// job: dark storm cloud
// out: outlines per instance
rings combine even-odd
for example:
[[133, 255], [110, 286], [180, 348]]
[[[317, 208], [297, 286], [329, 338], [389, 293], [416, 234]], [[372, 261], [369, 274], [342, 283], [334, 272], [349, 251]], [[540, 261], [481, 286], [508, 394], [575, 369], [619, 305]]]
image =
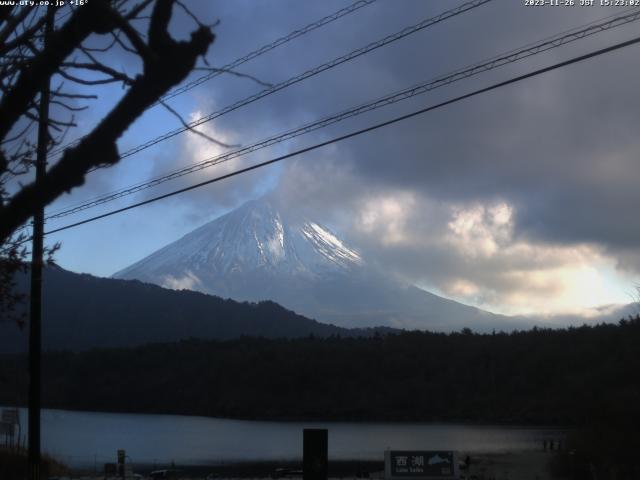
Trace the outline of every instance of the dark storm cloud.
[[[373, 190], [386, 188], [428, 193], [430, 197], [449, 202], [488, 202], [501, 198], [516, 208], [515, 235], [550, 243], [596, 243], [613, 252], [639, 243], [640, 232], [632, 206], [638, 203], [640, 172], [635, 166], [639, 143], [635, 130], [640, 99], [636, 93], [640, 72], [636, 60], [637, 48], [630, 48], [478, 97], [338, 146], [333, 154], [351, 174], [352, 180]], [[531, 13], [500, 2], [451, 22], [451, 28], [434, 29], [417, 39], [372, 55], [352, 66], [352, 70], [300, 87], [303, 92], [315, 87], [322, 101], [296, 100], [303, 93], [290, 92], [295, 105], [303, 104], [310, 110], [324, 111], [327, 103], [341, 105], [349, 95], [357, 98], [362, 88], [371, 99], [377, 74], [385, 83], [378, 94], [405, 86], [443, 71], [555, 33], [615, 12], [602, 10], [575, 9], [570, 16], [539, 11]], [[428, 104], [513, 75], [628, 38], [633, 29], [624, 28], [542, 56], [492, 75], [439, 91], [412, 104]], [[334, 189], [331, 181], [318, 196], [320, 206], [330, 197], [335, 203], [363, 187]], [[294, 185], [287, 187], [303, 192], [302, 200], [313, 204], [314, 198], [305, 188]], [[368, 117], [368, 121], [389, 117], [382, 114]], [[476, 34], [483, 29], [490, 29], [491, 35]], [[287, 111], [284, 98], [278, 111]], [[302, 161], [295, 168], [306, 168]], [[385, 21], [379, 20], [380, 32]]]
[[[192, 213], [194, 227], [214, 210], [230, 208], [272, 187], [285, 205], [333, 225], [385, 267], [408, 278], [444, 287], [462, 279], [484, 287], [477, 301], [499, 302], [499, 297], [530, 287], [550, 296], [562, 288], [554, 283], [535, 285], [522, 273], [578, 264], [591, 255], [594, 259], [604, 252], [615, 257], [623, 268], [640, 271], [640, 228], [634, 220], [633, 206], [639, 202], [637, 158], [640, 69], [636, 62], [638, 47], [631, 48], [489, 93], [272, 167], [170, 200]], [[497, 0], [249, 105], [201, 127], [209, 134], [244, 145], [574, 27], [622, 10], [599, 8], [527, 8], [520, 2]], [[406, 0], [400, 3], [382, 0], [237, 69], [275, 84], [462, 2]], [[209, 57], [210, 64], [220, 66], [291, 31], [347, 5], [349, 2], [237, 2], [193, 2], [199, 19], [221, 19]], [[299, 138], [232, 165], [264, 160], [426, 106], [501, 80], [631, 37], [638, 27], [634, 24], [561, 48]], [[456, 240], [450, 225], [458, 210], [490, 209], [503, 204], [513, 208], [508, 239], [482, 222], [478, 238], [498, 244], [498, 254], [470, 257], [462, 254], [466, 244], [450, 247]], [[130, 178], [129, 184], [204, 158], [208, 146], [200, 139], [189, 134], [162, 144], [142, 158], [124, 160], [120, 178]], [[264, 88], [249, 80], [223, 75], [171, 102], [185, 116], [210, 113]], [[132, 145], [179, 125], [165, 113], [149, 116], [142, 135], [138, 129], [122, 142]], [[180, 16], [174, 26], [178, 33], [193, 28], [187, 16]], [[205, 178], [188, 176], [169, 186], [177, 188]], [[362, 217], [378, 208], [390, 209], [375, 221]], [[573, 258], [568, 252], [581, 248], [586, 250]], [[200, 174], [213, 177], [214, 170]]]
[[[640, 74], [635, 61], [635, 50], [628, 49], [487, 94], [286, 163], [277, 193], [285, 204], [336, 226], [376, 260], [400, 275], [442, 287], [463, 278], [483, 287], [478, 302], [495, 302], [511, 292], [539, 290], [539, 296], [557, 294], [564, 288], [547, 273], [547, 281], [535, 286], [524, 272], [576, 266], [607, 251], [629, 270], [640, 264], [628, 265], [640, 235], [631, 206], [638, 201], [638, 170], [633, 167], [638, 146], [634, 130], [639, 99], [634, 93]], [[309, 121], [554, 34], [620, 11], [599, 9], [526, 10], [518, 2], [495, 2], [377, 51], [272, 96], [217, 122], [249, 138], [264, 136]], [[403, 12], [393, 11], [383, 1], [358, 13], [358, 22], [343, 20], [351, 28], [329, 28], [312, 41], [301, 41], [249, 67], [247, 71], [270, 81], [279, 81], [450, 7], [452, 3], [405, 2]], [[628, 38], [635, 28], [624, 27], [432, 93], [401, 105], [335, 126], [291, 143], [289, 151], [462, 93]], [[517, 247], [511, 253], [470, 260], [444, 240], [454, 205], [489, 205], [504, 202], [513, 207], [513, 226], [510, 241], [527, 244], [529, 258], [521, 258]], [[378, 231], [358, 231], [357, 220], [367, 199], [403, 194], [414, 195], [403, 231], [414, 239], [411, 243], [384, 244]], [[211, 90], [217, 104], [252, 87], [226, 79], [229, 89]], [[255, 10], [248, 14], [264, 24], [269, 24], [270, 11]], [[577, 259], [569, 253], [585, 244], [597, 245]], [[244, 181], [236, 183], [242, 191], [252, 191]]]
[[[352, 145], [349, 157], [367, 180], [414, 189], [423, 189], [441, 198], [451, 200], [484, 200], [499, 196], [507, 199], [518, 207], [519, 232], [544, 239], [565, 242], [593, 241], [608, 245], [626, 245], [639, 242], [640, 230], [633, 220], [633, 207], [640, 199], [637, 187], [640, 177], [636, 158], [640, 144], [633, 127], [640, 103], [633, 87], [640, 79], [633, 61], [635, 51], [629, 52], [581, 67], [551, 79], [542, 78], [510, 91], [499, 92], [455, 106], [439, 114], [416, 120], [378, 135], [375, 142], [360, 140]], [[624, 82], [613, 82], [610, 78], [625, 78]]]

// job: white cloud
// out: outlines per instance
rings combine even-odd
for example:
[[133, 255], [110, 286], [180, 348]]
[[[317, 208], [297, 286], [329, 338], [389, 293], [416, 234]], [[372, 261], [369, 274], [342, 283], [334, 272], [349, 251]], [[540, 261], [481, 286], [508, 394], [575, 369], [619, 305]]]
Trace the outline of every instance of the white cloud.
[[495, 205], [487, 206], [477, 204], [470, 207], [453, 207], [453, 219], [448, 223], [447, 241], [462, 254], [473, 257], [481, 256], [490, 257], [496, 254], [501, 246], [507, 245], [511, 240], [513, 229], [512, 214], [513, 208], [503, 202]]
[[632, 285], [632, 278], [616, 269], [616, 260], [598, 245], [588, 243], [567, 245], [547, 243], [515, 235], [517, 212], [515, 206], [505, 201], [448, 204], [434, 201], [409, 191], [400, 191], [375, 197], [367, 196], [355, 204], [353, 215], [357, 242], [365, 244], [365, 255], [376, 259], [385, 269], [421, 286], [456, 300], [500, 313], [549, 315], [562, 313], [594, 316], [601, 305], [625, 303], [629, 301], [625, 285]]
[[165, 275], [162, 279], [161, 286], [172, 289], [177, 290], [197, 290], [200, 284], [200, 280], [193, 272], [186, 270], [184, 277], [177, 278], [171, 275]]
[[[186, 165], [193, 164], [217, 157], [231, 151], [232, 149], [216, 143], [208, 139], [193, 133], [187, 133], [182, 139], [182, 149], [181, 164]], [[228, 131], [220, 128], [210, 122], [200, 125], [194, 129], [221, 143], [230, 146], [236, 145], [238, 141], [234, 132]], [[213, 171], [217, 175], [228, 173], [238, 168], [238, 164], [241, 163], [241, 159], [234, 159], [229, 161], [225, 161], [217, 165], [198, 172], [195, 176], [203, 176], [210, 177]], [[205, 116], [205, 112], [197, 110], [190, 115], [189, 121], [191, 122]]]
[[411, 234], [407, 221], [416, 205], [416, 197], [408, 192], [399, 194], [368, 198], [363, 201], [363, 205], [357, 215], [355, 227], [363, 233], [377, 237], [381, 244], [387, 246], [393, 245], [398, 246], [409, 242]]

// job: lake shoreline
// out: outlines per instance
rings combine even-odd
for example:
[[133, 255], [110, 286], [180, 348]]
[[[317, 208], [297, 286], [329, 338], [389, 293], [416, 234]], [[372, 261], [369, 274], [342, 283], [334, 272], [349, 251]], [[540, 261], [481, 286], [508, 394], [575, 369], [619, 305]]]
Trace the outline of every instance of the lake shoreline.
[[[212, 465], [153, 465], [147, 464], [135, 466], [134, 473], [147, 477], [153, 470], [175, 469], [179, 479], [203, 480], [207, 478], [224, 479], [254, 479], [281, 478], [297, 479], [301, 478], [302, 461], [249, 461]], [[501, 453], [477, 453], [470, 455], [471, 464], [467, 472], [469, 476], [476, 475], [480, 478], [495, 478], [507, 476], [511, 478], [535, 478], [541, 480], [551, 480], [556, 478], [549, 468], [556, 452], [528, 451], [516, 451]], [[361, 461], [357, 460], [329, 460], [328, 478], [366, 478], [379, 479], [384, 478], [384, 460]], [[86, 478], [105, 478], [103, 473], [74, 468], [73, 473]], [[458, 461], [463, 462], [467, 452], [458, 452]]]
[[[472, 454], [523, 451], [542, 451], [544, 442], [565, 438], [567, 432], [556, 428], [504, 426], [480, 426], [467, 424], [343, 422], [264, 422], [167, 415], [126, 414], [43, 409], [42, 414], [42, 451], [74, 469], [82, 469], [92, 472], [104, 471], [104, 463], [116, 463], [116, 452], [122, 448], [134, 466], [148, 470], [172, 464], [189, 466], [220, 467], [223, 475], [240, 474], [235, 472], [249, 471], [245, 476], [252, 476], [259, 471], [263, 475], [278, 467], [296, 469], [302, 457], [304, 428], [327, 428], [329, 433], [328, 456], [341, 470], [347, 469], [357, 473], [359, 463], [382, 461], [385, 450], [450, 450]], [[25, 442], [27, 412], [21, 408], [20, 416], [23, 420], [21, 444]]]
[[[545, 424], [510, 421], [489, 421], [474, 419], [432, 419], [428, 420], [361, 418], [348, 418], [276, 417], [270, 416], [251, 417], [229, 416], [211, 416], [183, 413], [161, 412], [143, 412], [111, 410], [107, 409], [99, 410], [76, 408], [52, 407], [43, 404], [42, 408], [51, 411], [63, 413], [70, 413], [79, 412], [91, 414], [104, 414], [142, 416], [167, 416], [191, 418], [199, 418], [213, 420], [225, 420], [243, 422], [256, 422], [290, 424], [301, 423], [317, 424], [328, 423], [346, 423], [355, 425], [373, 423], [382, 425], [389, 424], [399, 424], [433, 426], [456, 426], [461, 425], [479, 427], [492, 427], [522, 429], [548, 429], [568, 431], [580, 427], [576, 425], [553, 424], [549, 423]], [[0, 405], [0, 408], [17, 408], [26, 410], [28, 405]]]
[[[181, 476], [188, 478], [203, 478], [211, 474], [216, 478], [289, 478], [293, 476], [302, 476], [295, 473], [302, 470], [302, 460], [270, 461], [243, 461], [223, 463], [194, 465], [167, 464], [161, 463], [152, 464], [146, 463], [134, 466], [133, 472], [147, 477], [153, 471], [169, 469], [178, 471]], [[370, 460], [329, 460], [329, 476], [336, 477], [345, 477], [363, 475], [384, 470], [384, 461]], [[77, 475], [90, 475], [95, 473], [93, 469], [83, 468], [71, 469]]]

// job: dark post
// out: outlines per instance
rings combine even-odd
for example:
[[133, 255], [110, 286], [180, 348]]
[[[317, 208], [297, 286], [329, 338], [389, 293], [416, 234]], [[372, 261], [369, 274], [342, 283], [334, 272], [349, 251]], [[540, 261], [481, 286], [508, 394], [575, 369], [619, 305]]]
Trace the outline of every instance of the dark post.
[[117, 450], [117, 474], [120, 478], [124, 479], [125, 477], [125, 459], [126, 455], [125, 450], [121, 449]]
[[303, 429], [303, 480], [327, 480], [328, 476], [328, 429]]
[[[30, 300], [29, 371], [29, 383], [28, 414], [29, 419], [28, 434], [28, 480], [40, 480], [41, 453], [40, 422], [41, 400], [41, 330], [43, 247], [44, 215], [44, 205], [40, 205], [34, 214], [33, 221], [33, 237], [31, 271]], [[46, 158], [49, 139], [48, 128], [50, 89], [50, 79], [46, 79], [40, 94], [37, 155], [36, 160], [36, 185], [41, 184], [46, 172]], [[52, 31], [55, 11], [54, 7], [49, 6], [46, 13], [47, 19], [45, 26], [45, 50], [50, 35]]]

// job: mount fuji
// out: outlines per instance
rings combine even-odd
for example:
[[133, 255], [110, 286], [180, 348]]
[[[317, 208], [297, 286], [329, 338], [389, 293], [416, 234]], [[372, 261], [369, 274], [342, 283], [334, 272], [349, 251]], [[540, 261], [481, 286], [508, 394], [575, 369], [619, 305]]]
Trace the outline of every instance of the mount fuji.
[[173, 289], [187, 289], [243, 301], [271, 300], [310, 318], [344, 327], [362, 327], [385, 326], [399, 328], [449, 331], [469, 327], [477, 331], [496, 329], [508, 330], [523, 327], [522, 323], [510, 317], [494, 314], [444, 298], [388, 277], [371, 264], [357, 251], [323, 225], [305, 218], [293, 218], [282, 211], [267, 197], [252, 201], [208, 223], [113, 275], [120, 279], [135, 279]]

